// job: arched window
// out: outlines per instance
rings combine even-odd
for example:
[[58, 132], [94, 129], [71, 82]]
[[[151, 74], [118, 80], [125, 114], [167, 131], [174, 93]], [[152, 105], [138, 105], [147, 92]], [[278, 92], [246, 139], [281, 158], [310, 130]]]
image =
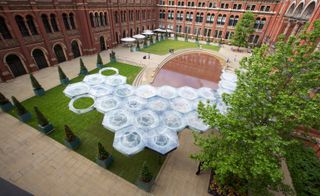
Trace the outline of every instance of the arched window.
[[72, 40], [71, 46], [73, 54], [73, 57], [76, 58], [80, 56], [81, 56], [81, 55], [80, 51], [79, 46], [76, 40], [74, 40], [73, 42]]
[[50, 24], [48, 18], [48, 16], [44, 14], [41, 15], [41, 16], [43, 24], [47, 33], [52, 33], [52, 28], [51, 30]]
[[257, 29], [260, 25], [260, 17], [256, 18], [255, 25], [254, 23], [254, 28]]
[[20, 58], [16, 55], [12, 54], [6, 57], [6, 62], [8, 65], [11, 71], [15, 77], [26, 74], [27, 73]]
[[72, 13], [69, 14], [70, 24], [72, 29], [76, 29], [74, 18], [74, 14]]
[[17, 15], [15, 18], [17, 24], [22, 35], [22, 36], [27, 37], [25, 36], [30, 36], [29, 32], [24, 22], [23, 16], [22, 18], [20, 15]]
[[260, 20], [260, 24], [258, 28], [259, 29], [263, 29], [264, 25], [266, 21], [266, 18], [262, 18], [261, 22]]
[[292, 15], [295, 7], [295, 3], [293, 3], [289, 8], [287, 12], [287, 15]]
[[34, 23], [33, 18], [31, 15], [27, 15], [26, 17], [28, 26], [30, 31], [32, 35], [38, 35], [38, 33], [36, 27]]
[[234, 16], [232, 14], [229, 19], [228, 26], [235, 26], [233, 25], [234, 23]]
[[47, 67], [48, 67], [48, 63], [46, 58], [45, 55], [42, 50], [38, 49], [34, 49], [36, 50], [33, 50], [32, 55], [39, 69], [41, 69]]
[[90, 19], [91, 27], [93, 27], [94, 29], [95, 25], [93, 13], [90, 13]]
[[54, 32], [59, 32], [59, 30], [56, 20], [56, 16], [53, 14], [51, 14], [50, 17], [51, 25], [53, 29]]
[[63, 22], [66, 29], [66, 30], [70, 30], [70, 26], [68, 20], [68, 15], [65, 13], [63, 13], [62, 18], [63, 18]]
[[219, 14], [218, 17], [217, 21], [217, 25], [222, 25], [222, 20], [223, 18], [221, 14]]
[[101, 23], [98, 13], [95, 13], [95, 19], [96, 27], [102, 26], [101, 25]]
[[234, 22], [234, 26], [236, 26], [237, 22], [238, 24], [239, 16], [235, 16]]
[[104, 20], [103, 13], [101, 11], [100, 16], [101, 26], [105, 26], [105, 21]]
[[4, 18], [0, 16], [0, 32], [3, 39], [12, 39], [11, 33], [10, 33], [8, 28], [5, 22], [5, 19]]
[[105, 21], [105, 25], [107, 26], [108, 25], [108, 21], [107, 14], [105, 11], [104, 15]]
[[315, 8], [315, 2], [311, 2], [305, 9], [303, 13], [302, 12], [302, 17], [306, 19], [309, 19], [311, 16]]

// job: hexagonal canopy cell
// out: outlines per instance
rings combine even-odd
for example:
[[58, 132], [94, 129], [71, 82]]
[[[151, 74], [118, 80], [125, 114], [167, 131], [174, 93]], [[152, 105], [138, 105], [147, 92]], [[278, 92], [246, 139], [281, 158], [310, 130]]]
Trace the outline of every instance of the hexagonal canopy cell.
[[209, 105], [213, 105], [211, 104], [215, 103], [215, 101], [202, 98], [199, 98], [193, 101], [193, 109], [196, 110], [198, 109], [199, 102], [201, 102], [205, 105], [207, 105], [209, 100]]
[[225, 115], [227, 113], [229, 106], [228, 106], [221, 100], [220, 99], [217, 103], [217, 108], [221, 114]]
[[169, 102], [165, 99], [158, 97], [154, 97], [149, 99], [147, 104], [147, 108], [156, 112], [162, 112], [166, 111], [169, 107]]
[[159, 125], [159, 116], [154, 112], [150, 110], [142, 110], [136, 113], [135, 114], [135, 118], [134, 125], [137, 127], [142, 129], [147, 132], [156, 127]]
[[80, 109], [74, 107], [74, 103], [78, 100], [82, 98], [92, 98], [90, 99], [95, 100], [95, 98], [91, 95], [85, 94], [87, 95], [82, 95], [75, 97], [72, 98], [68, 105], [69, 109], [73, 112], [79, 114], [81, 114], [89, 112], [93, 110], [94, 108], [94, 106], [95, 102], [86, 108]]
[[113, 142], [113, 146], [115, 149], [123, 154], [130, 156], [138, 153], [144, 149], [145, 145], [144, 138], [143, 140], [144, 135], [143, 131], [140, 130], [135, 127], [131, 126], [129, 126], [115, 133], [114, 141]]
[[70, 98], [81, 95], [89, 93], [90, 87], [90, 86], [83, 82], [80, 82], [76, 83], [70, 84], [63, 90], [64, 94]]
[[119, 74], [119, 70], [115, 68], [111, 67], [106, 67], [104, 68], [103, 68], [99, 70], [99, 74], [103, 76], [106, 76], [102, 74], [104, 73], [102, 72], [110, 70], [116, 73], [112, 74], [113, 75], [118, 75]]
[[203, 120], [198, 117], [198, 113], [196, 112], [193, 112], [189, 113], [186, 117], [188, 126], [190, 127], [188, 128], [194, 129], [192, 130], [203, 132], [208, 130], [209, 128], [209, 126], [202, 121]]
[[169, 110], [165, 112], [164, 112], [161, 117], [162, 122], [165, 127], [169, 129], [177, 132], [182, 130], [187, 126], [185, 121], [185, 117], [178, 112], [177, 112], [173, 110]]
[[111, 131], [115, 132], [126, 127], [131, 125], [132, 123], [132, 117], [133, 119], [132, 113], [122, 109], [116, 109], [118, 110], [113, 110], [105, 114], [104, 117], [102, 124], [103, 126]]
[[172, 99], [170, 103], [171, 108], [176, 111], [182, 113], [187, 113], [192, 111], [193, 109], [192, 103], [188, 100], [184, 98], [178, 97], [173, 99]]
[[196, 90], [190, 87], [186, 86], [184, 87], [182, 87], [178, 89], [178, 95], [181, 97], [185, 98], [189, 100], [193, 100], [197, 98], [198, 96], [198, 94]]
[[95, 106], [96, 110], [102, 113], [105, 113], [115, 109], [119, 108], [120, 104], [121, 106], [121, 101], [117, 98], [116, 97], [112, 97], [106, 96], [107, 97], [102, 97], [98, 98], [95, 102]]
[[145, 99], [150, 98], [156, 96], [156, 88], [150, 85], [142, 85], [138, 87], [137, 88], [135, 92], [136, 95], [143, 98], [147, 98]]
[[129, 97], [129, 96], [133, 95], [134, 91], [134, 90], [133, 86], [126, 84], [122, 85], [121, 85], [117, 87], [116, 88], [114, 92], [114, 96], [115, 95], [121, 98]]
[[142, 110], [145, 106], [147, 102], [147, 100], [137, 96], [132, 96], [128, 97], [124, 102], [124, 105], [126, 109], [133, 111], [137, 111]]
[[157, 95], [163, 98], [168, 99], [172, 99], [176, 97], [177, 95], [177, 89], [170, 86], [162, 86], [160, 87], [159, 87], [157, 91]]
[[91, 74], [86, 76], [85, 76], [83, 80], [85, 83], [91, 86], [98, 85], [104, 83], [104, 82], [106, 78], [106, 77], [99, 74]]
[[219, 87], [225, 89], [232, 91], [233, 91], [235, 90], [237, 85], [236, 82], [233, 82], [225, 80], [221, 80], [219, 83]]
[[229, 94], [231, 94], [235, 91], [231, 90], [222, 88], [219, 88], [217, 91], [217, 92], [220, 98], [221, 96], [222, 98], [222, 94], [224, 93]]
[[179, 142], [178, 138], [177, 133], [171, 130], [164, 127], [159, 127], [156, 131], [151, 134], [148, 135], [146, 139], [146, 147], [147, 147], [163, 155], [164, 155], [170, 152], [175, 149], [179, 146]]
[[227, 71], [223, 71], [223, 72], [220, 77], [222, 80], [228, 80], [226, 81], [236, 82], [237, 80], [237, 75], [231, 72]]
[[207, 87], [203, 87], [201, 88], [200, 88], [197, 90], [199, 97], [203, 98], [207, 100], [214, 100], [216, 99], [215, 95], [216, 93], [217, 92], [212, 89]]
[[89, 89], [89, 94], [90, 94], [97, 98], [100, 97], [101, 97], [112, 94], [114, 90], [115, 89], [111, 86], [106, 85], [104, 84], [105, 85], [100, 84], [100, 85], [91, 86], [90, 91]]
[[114, 75], [110, 76], [106, 76], [105, 84], [106, 83], [108, 85], [113, 86], [117, 86], [121, 85], [126, 84], [127, 78], [127, 77], [120, 75]]

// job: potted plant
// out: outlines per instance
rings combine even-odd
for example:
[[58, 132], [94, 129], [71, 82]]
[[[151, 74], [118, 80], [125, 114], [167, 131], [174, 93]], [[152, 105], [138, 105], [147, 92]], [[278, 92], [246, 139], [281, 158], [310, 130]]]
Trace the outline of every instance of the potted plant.
[[12, 95], [12, 99], [14, 106], [15, 104], [16, 110], [16, 112], [20, 120], [20, 121], [25, 122], [30, 121], [32, 117], [31, 113], [27, 111], [23, 105], [13, 96]]
[[109, 53], [110, 61], [110, 62], [115, 63], [116, 61], [116, 56], [114, 51], [111, 51], [110, 55]]
[[33, 88], [33, 92], [34, 90], [35, 95], [39, 96], [43, 96], [45, 93], [44, 89], [42, 87], [33, 75], [31, 73], [29, 74], [30, 78]]
[[153, 176], [149, 169], [149, 168], [146, 163], [147, 162], [144, 162], [142, 168], [139, 179], [138, 179], [136, 184], [137, 184], [138, 187], [148, 192], [150, 192], [151, 188], [153, 184]]
[[80, 71], [79, 75], [87, 75], [88, 73], [88, 71], [83, 62], [82, 58], [80, 58]]
[[68, 125], [65, 125], [64, 127], [65, 131], [65, 135], [64, 144], [69, 148], [73, 150], [74, 150], [78, 148], [80, 144], [80, 140], [79, 137], [78, 137], [73, 133]]
[[11, 102], [1, 93], [0, 94], [0, 104], [2, 111], [7, 112], [13, 109], [13, 106]]
[[111, 164], [113, 160], [113, 159], [112, 155], [107, 152], [102, 144], [99, 141], [98, 146], [98, 157], [96, 159], [96, 163], [102, 167], [107, 169]]
[[65, 74], [61, 68], [62, 67], [58, 66], [58, 69], [60, 81], [61, 84], [65, 85], [69, 84], [69, 79]]
[[34, 107], [35, 112], [38, 123], [39, 128], [40, 128], [42, 133], [47, 134], [51, 133], [54, 129], [53, 126], [46, 118], [42, 113], [43, 112], [39, 111], [38, 107]]
[[103, 66], [103, 62], [100, 54], [98, 52], [97, 59], [97, 63], [96, 64], [97, 68], [101, 69]]

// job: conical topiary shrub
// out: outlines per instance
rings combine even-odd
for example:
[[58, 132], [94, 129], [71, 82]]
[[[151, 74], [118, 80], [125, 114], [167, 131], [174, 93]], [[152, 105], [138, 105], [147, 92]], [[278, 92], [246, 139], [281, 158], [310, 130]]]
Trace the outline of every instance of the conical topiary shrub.
[[98, 145], [98, 155], [96, 161], [97, 164], [104, 168], [108, 168], [111, 164], [113, 160], [112, 154], [111, 156], [105, 149], [103, 145], [99, 142]]
[[0, 104], [2, 111], [7, 112], [13, 109], [13, 106], [11, 102], [1, 93], [0, 94]]
[[82, 58], [80, 58], [80, 71], [79, 75], [87, 75], [88, 73], [88, 71], [83, 62]]
[[65, 125], [64, 127], [65, 131], [65, 135], [64, 144], [69, 148], [74, 150], [74, 149], [78, 148], [80, 144], [80, 140], [72, 131], [68, 125]]
[[101, 69], [103, 67], [103, 63], [100, 53], [98, 53], [97, 58], [97, 63], [96, 64], [97, 68]]
[[33, 88], [33, 92], [34, 90], [35, 95], [39, 96], [43, 96], [45, 93], [44, 89], [42, 87], [37, 80], [33, 75], [34, 74], [29, 73], [31, 74], [29, 74], [30, 78]]
[[62, 67], [58, 66], [58, 70], [60, 82], [61, 84], [65, 85], [69, 84], [69, 79], [65, 74], [61, 68]]
[[13, 96], [12, 95], [12, 99], [14, 106], [15, 104], [16, 110], [16, 112], [18, 116], [22, 122], [26, 122], [30, 120], [31, 120], [32, 117], [30, 112], [28, 112], [24, 106]]
[[42, 132], [46, 134], [48, 134], [53, 131], [53, 127], [52, 125], [42, 113], [42, 112], [39, 111], [38, 107], [34, 107], [35, 112], [39, 127], [40, 127], [41, 131]]
[[148, 192], [150, 191], [153, 183], [153, 176], [149, 169], [149, 167], [148, 167], [146, 162], [144, 162], [142, 168], [139, 179], [138, 179], [137, 183], [136, 183], [138, 187]]

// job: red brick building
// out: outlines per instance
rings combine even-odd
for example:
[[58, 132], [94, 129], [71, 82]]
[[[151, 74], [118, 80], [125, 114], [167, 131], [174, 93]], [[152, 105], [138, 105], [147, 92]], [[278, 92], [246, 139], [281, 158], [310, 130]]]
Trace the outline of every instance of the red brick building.
[[160, 27], [171, 29], [179, 34], [193, 36], [198, 34], [200, 38], [215, 40], [230, 40], [234, 32], [234, 28], [244, 12], [251, 11], [256, 15], [255, 33], [250, 36], [250, 41], [253, 45], [265, 42], [272, 44], [279, 34], [294, 35], [300, 31], [304, 24], [308, 21], [312, 22], [320, 17], [319, 5], [316, 0], [283, 1], [275, 0], [238, 1], [191, 0], [0, 0], [0, 77], [3, 81], [68, 60], [84, 55], [93, 54], [114, 46], [120, 43], [121, 38], [140, 33], [146, 29], [154, 29]]

